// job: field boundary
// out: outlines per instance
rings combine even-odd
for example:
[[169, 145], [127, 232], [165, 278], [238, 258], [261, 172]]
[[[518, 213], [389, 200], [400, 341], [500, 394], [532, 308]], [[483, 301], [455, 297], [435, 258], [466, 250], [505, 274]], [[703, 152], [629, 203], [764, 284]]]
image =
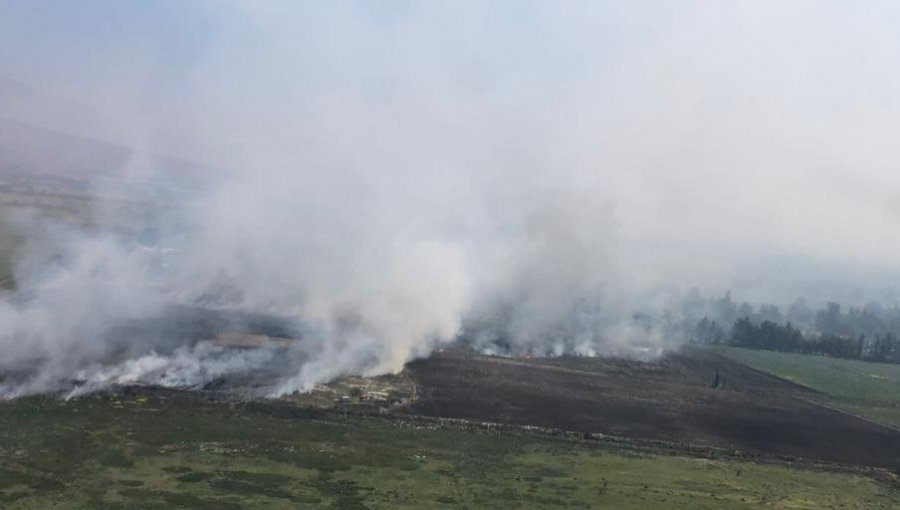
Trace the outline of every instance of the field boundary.
[[[862, 415], [836, 405], [834, 402], [840, 399], [827, 394], [823, 391], [793, 380], [788, 379], [777, 374], [753, 367], [739, 360], [730, 357], [713, 349], [712, 351], [715, 355], [724, 359], [740, 365], [753, 372], [776, 379], [782, 382], [788, 383], [820, 396], [826, 400], [810, 399], [801, 399], [807, 403], [878, 425], [895, 431], [900, 433], [900, 426], [894, 424]], [[766, 351], [769, 352], [780, 352], [778, 351]]]
[[808, 399], [806, 402], [815, 405], [859, 419], [873, 423], [883, 427], [891, 429], [900, 432], [900, 426], [885, 422], [861, 415], [837, 406], [832, 403]]
[[647, 455], [681, 456], [709, 460], [731, 460], [789, 467], [796, 469], [865, 475], [886, 483], [900, 491], [900, 479], [897, 474], [886, 468], [872, 466], [832, 462], [787, 455], [779, 455], [687, 443], [679, 443], [656, 439], [642, 439], [595, 432], [582, 432], [557, 428], [514, 424], [458, 418], [436, 417], [409, 413], [398, 410], [388, 413], [382, 413], [361, 409], [322, 409], [285, 402], [255, 400], [244, 403], [246, 409], [257, 412], [292, 415], [299, 419], [309, 419], [321, 421], [344, 420], [348, 418], [377, 419], [402, 427], [424, 427], [466, 431], [478, 431], [519, 434], [546, 440], [598, 445], [608, 449], [613, 453], [625, 453], [629, 451]]
[[745, 369], [757, 375], [772, 379], [805, 392], [811, 393], [828, 397], [828, 395], [822, 391], [792, 380], [785, 378], [773, 373], [753, 367], [735, 359], [729, 357], [715, 350], [709, 350], [713, 354], [724, 361], [736, 364]]

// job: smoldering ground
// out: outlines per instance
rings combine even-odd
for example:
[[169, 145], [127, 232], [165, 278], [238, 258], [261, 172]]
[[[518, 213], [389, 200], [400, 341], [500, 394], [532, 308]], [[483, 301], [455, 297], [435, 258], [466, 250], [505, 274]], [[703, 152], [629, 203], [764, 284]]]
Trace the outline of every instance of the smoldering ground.
[[[747, 298], [786, 302], [802, 294], [821, 301], [849, 284], [870, 296], [881, 283], [847, 281], [849, 273], [896, 275], [896, 204], [898, 152], [890, 136], [898, 123], [893, 58], [900, 47], [891, 28], [897, 9], [886, 2], [855, 10], [837, 3], [691, 3], [679, 7], [636, 2], [594, 4], [412, 4], [195, 2], [133, 5], [99, 1], [77, 6], [11, 2], [0, 7], [0, 73], [21, 85], [2, 89], [0, 116], [130, 148], [130, 157], [95, 181], [92, 219], [82, 224], [37, 218], [10, 219], [26, 242], [15, 270], [17, 289], [0, 304], [0, 339], [4, 368], [21, 376], [4, 378], [5, 395], [140, 382], [201, 387], [225, 373], [275, 372], [261, 393], [300, 391], [341, 374], [390, 372], [460, 336], [485, 351], [506, 352], [652, 355], [681, 341], [651, 321], [635, 321], [635, 312], [663, 315], [691, 285], [715, 294], [731, 289]], [[215, 337], [241, 328], [248, 313], [283, 319], [295, 342], [252, 349], [230, 349]], [[166, 328], [186, 309], [232, 317], [208, 331]], [[811, 273], [747, 268], [783, 258], [815, 261]], [[173, 172], [173, 158], [205, 164], [202, 176]], [[121, 203], [140, 202], [146, 209], [123, 222]]]

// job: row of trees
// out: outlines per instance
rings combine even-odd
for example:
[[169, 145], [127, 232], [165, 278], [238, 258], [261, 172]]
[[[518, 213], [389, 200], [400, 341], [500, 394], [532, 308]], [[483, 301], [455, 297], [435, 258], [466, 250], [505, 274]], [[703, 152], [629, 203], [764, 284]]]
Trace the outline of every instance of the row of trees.
[[703, 318], [697, 323], [692, 336], [692, 341], [705, 344], [723, 344], [748, 348], [821, 355], [843, 358], [882, 362], [900, 363], [900, 342], [895, 334], [890, 331], [869, 336], [863, 334], [856, 336], [843, 335], [830, 331], [803, 331], [790, 323], [782, 324], [769, 320], [757, 321], [748, 316], [736, 320], [727, 331], [715, 319]]
[[778, 324], [791, 323], [794, 328], [807, 332], [827, 333], [839, 336], [857, 338], [864, 335], [868, 338], [890, 334], [900, 337], [900, 307], [896, 303], [887, 305], [872, 301], [862, 305], [844, 306], [835, 302], [827, 302], [820, 306], [812, 306], [802, 297], [787, 306], [780, 306], [772, 304], [753, 305], [749, 303], [733, 301], [730, 292], [720, 297], [706, 298], [700, 295], [699, 290], [693, 289], [681, 300], [679, 309], [672, 310], [675, 315], [687, 320], [689, 324], [694, 325], [704, 317], [729, 327], [741, 318], [748, 318], [756, 324], [768, 321]]

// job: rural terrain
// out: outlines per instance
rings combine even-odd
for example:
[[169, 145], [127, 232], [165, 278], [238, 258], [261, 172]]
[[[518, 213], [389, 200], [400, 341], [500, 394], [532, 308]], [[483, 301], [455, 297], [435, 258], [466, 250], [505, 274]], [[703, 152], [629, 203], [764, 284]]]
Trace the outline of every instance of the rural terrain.
[[689, 349], [654, 362], [570, 357], [541, 359], [487, 357], [461, 349], [451, 349], [412, 363], [398, 376], [341, 379], [310, 393], [271, 400], [235, 401], [215, 392], [189, 392], [136, 386], [68, 400], [51, 397], [27, 397], [0, 403], [0, 497], [8, 508], [821, 508], [895, 508], [900, 502], [900, 486], [896, 475], [900, 432], [816, 402], [830, 398], [827, 394], [738, 363], [712, 350]]
[[[253, 378], [223, 377], [192, 392], [144, 385], [118, 386], [69, 400], [60, 395], [29, 396], [0, 401], [0, 508], [168, 509], [311, 508], [348, 509], [732, 508], [867, 509], [900, 508], [900, 365], [722, 346], [687, 346], [653, 361], [566, 356], [547, 358], [486, 356], [460, 344], [407, 364], [402, 373], [372, 378], [344, 377], [306, 393], [273, 399], [251, 398], [234, 390], [249, 385]], [[0, 118], [0, 270], [0, 287], [10, 293], [17, 287], [12, 267], [24, 245], [15, 223], [36, 213], [88, 231], [99, 226], [140, 239], [145, 233], [133, 227], [153, 211], [104, 172], [133, 159], [125, 149]], [[183, 306], [167, 310], [165, 316], [123, 323], [113, 332], [139, 346], [140, 335], [171, 339], [173, 346], [207, 339], [226, 349], [254, 349], [266, 344], [288, 352], [300, 334], [274, 318], [256, 314], [227, 314], [209, 308]], [[177, 189], [189, 191], [202, 167], [169, 159], [164, 162], [188, 177]], [[251, 374], [260, 379], [284, 375], [272, 366], [273, 374]], [[96, 209], [113, 212], [98, 217]]]
[[[425, 394], [411, 408], [420, 414], [559, 428], [590, 433], [596, 432], [639, 439], [649, 439], [840, 463], [893, 468], [900, 455], [900, 436], [896, 431], [817, 404], [818, 391], [759, 372], [706, 350], [688, 349], [654, 363], [586, 358], [559, 358], [547, 360], [516, 360], [446, 355], [412, 363], [408, 369]], [[721, 383], [712, 388], [716, 376]]]
[[820, 395], [815, 401], [841, 409], [896, 428], [900, 428], [900, 364], [872, 363], [842, 359], [726, 347], [720, 347], [719, 352], [730, 359], [818, 391]]

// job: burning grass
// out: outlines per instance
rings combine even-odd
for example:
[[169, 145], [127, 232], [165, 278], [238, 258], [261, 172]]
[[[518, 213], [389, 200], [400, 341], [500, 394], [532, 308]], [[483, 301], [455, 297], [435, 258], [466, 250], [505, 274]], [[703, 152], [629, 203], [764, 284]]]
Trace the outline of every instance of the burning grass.
[[317, 385], [311, 392], [289, 395], [281, 399], [298, 405], [323, 409], [338, 409], [382, 413], [388, 413], [410, 404], [416, 398], [416, 389], [412, 380], [405, 374], [390, 374], [370, 378], [355, 376], [343, 377], [328, 383]]

